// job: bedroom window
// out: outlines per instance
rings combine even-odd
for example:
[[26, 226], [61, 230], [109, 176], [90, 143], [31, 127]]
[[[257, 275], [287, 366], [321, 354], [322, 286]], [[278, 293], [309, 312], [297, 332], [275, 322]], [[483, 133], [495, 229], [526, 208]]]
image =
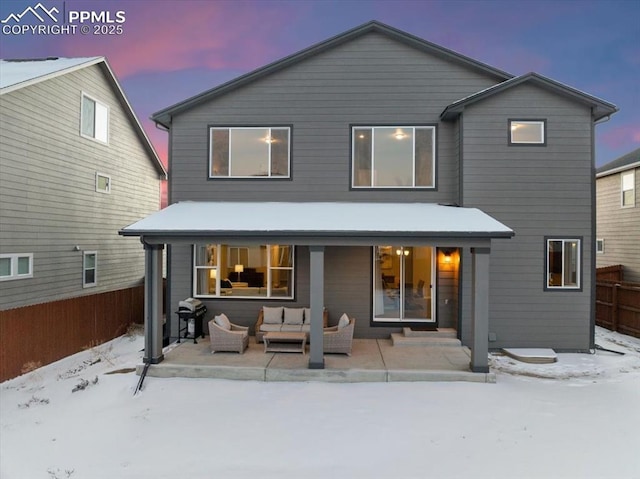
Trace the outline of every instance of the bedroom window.
[[82, 94], [81, 115], [81, 135], [85, 137], [97, 140], [107, 144], [108, 141], [108, 133], [109, 111], [108, 107], [85, 94]]
[[193, 293], [195, 297], [209, 297], [255, 299], [294, 299], [294, 247], [290, 245], [234, 245], [208, 244], [206, 245], [194, 245]]
[[635, 206], [635, 170], [630, 171], [621, 174], [621, 203], [622, 207], [631, 207]]
[[83, 254], [83, 288], [92, 287], [97, 285], [97, 251], [85, 251]]
[[211, 127], [209, 134], [210, 157], [209, 178], [288, 178], [290, 174], [290, 127], [255, 127], [229, 128]]
[[96, 192], [105, 193], [111, 193], [111, 180], [110, 176], [99, 173], [96, 173], [95, 180], [95, 186]]
[[33, 277], [33, 256], [32, 252], [27, 254], [0, 254], [0, 281], [23, 279]]
[[580, 285], [581, 243], [581, 239], [546, 239], [546, 272], [547, 276], [546, 285], [546, 289], [550, 290], [555, 289], [578, 289], [582, 286]]
[[529, 145], [546, 146], [546, 120], [509, 120], [509, 145]]
[[352, 187], [357, 188], [433, 188], [435, 184], [435, 126], [354, 126], [352, 130]]

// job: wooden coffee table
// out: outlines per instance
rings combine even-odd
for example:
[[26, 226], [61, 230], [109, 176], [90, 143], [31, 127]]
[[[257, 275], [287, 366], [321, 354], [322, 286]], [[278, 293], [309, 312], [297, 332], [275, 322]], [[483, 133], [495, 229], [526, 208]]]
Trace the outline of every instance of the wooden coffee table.
[[306, 333], [302, 332], [268, 332], [263, 337], [265, 348], [265, 352], [299, 352], [305, 355], [306, 339]]

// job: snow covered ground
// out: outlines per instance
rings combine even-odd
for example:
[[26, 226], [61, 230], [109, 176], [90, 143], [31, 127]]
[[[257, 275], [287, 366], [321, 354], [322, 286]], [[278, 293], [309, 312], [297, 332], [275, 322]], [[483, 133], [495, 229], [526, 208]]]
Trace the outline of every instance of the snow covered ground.
[[455, 383], [271, 383], [217, 380], [146, 378], [142, 393], [132, 396], [139, 377], [127, 371], [141, 361], [142, 336], [126, 336], [0, 384], [0, 479], [253, 478], [581, 478], [640, 478], [640, 340], [597, 328], [597, 344], [623, 352], [624, 356], [599, 350], [592, 354], [558, 354], [558, 363], [542, 365], [524, 364], [505, 356], [492, 355], [490, 364], [497, 375], [497, 384]]

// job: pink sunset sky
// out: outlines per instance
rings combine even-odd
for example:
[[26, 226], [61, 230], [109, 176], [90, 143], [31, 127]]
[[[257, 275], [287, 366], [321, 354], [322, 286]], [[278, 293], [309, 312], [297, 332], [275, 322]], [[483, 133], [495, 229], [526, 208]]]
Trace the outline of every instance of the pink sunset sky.
[[128, 98], [162, 159], [166, 161], [167, 133], [157, 129], [148, 118], [152, 113], [260, 67], [371, 20], [377, 20], [515, 75], [534, 71], [617, 105], [621, 110], [608, 121], [596, 127], [596, 164], [600, 166], [640, 146], [640, 2], [633, 0], [580, 1], [574, 0], [532, 1], [528, 0], [370, 1], [303, 1], [127, 0], [3, 0], [0, 4], [0, 20], [41, 3], [47, 9], [55, 7], [61, 12], [78, 11], [108, 12], [113, 19], [118, 11], [125, 12], [122, 33], [111, 35], [79, 34], [45, 35], [1, 33], [0, 56], [4, 58], [106, 56]]

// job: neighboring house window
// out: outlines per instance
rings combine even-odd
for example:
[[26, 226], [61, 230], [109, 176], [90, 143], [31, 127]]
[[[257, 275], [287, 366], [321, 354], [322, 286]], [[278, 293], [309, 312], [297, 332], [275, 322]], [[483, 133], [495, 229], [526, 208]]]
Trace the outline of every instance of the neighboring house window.
[[102, 173], [96, 173], [96, 180], [95, 178], [96, 186], [96, 192], [107, 193], [111, 193], [111, 180], [110, 176], [101, 174]]
[[547, 289], [580, 289], [581, 239], [547, 239], [546, 242], [546, 273], [547, 277], [546, 284]]
[[193, 295], [197, 297], [213, 297], [249, 299], [258, 298], [292, 299], [294, 295], [294, 245], [234, 245], [208, 244], [194, 246]]
[[354, 126], [352, 130], [352, 187], [357, 188], [433, 188], [435, 184], [435, 127], [431, 126]]
[[0, 281], [23, 279], [33, 277], [33, 256], [32, 252], [27, 254], [0, 254]]
[[85, 251], [83, 254], [83, 287], [92, 287], [97, 285], [97, 251]]
[[635, 206], [635, 169], [621, 174], [621, 199], [622, 207], [630, 207]]
[[509, 145], [537, 145], [542, 146], [546, 145], [546, 120], [509, 120]]
[[603, 239], [596, 239], [596, 253], [600, 254], [604, 254], [605, 250], [605, 240]]
[[108, 134], [109, 110], [107, 106], [84, 94], [82, 96], [81, 123], [81, 132], [82, 136], [92, 138], [100, 141], [106, 143], [108, 142]]
[[285, 178], [290, 176], [290, 127], [252, 127], [232, 128], [210, 127], [210, 167], [209, 174], [210, 178], [253, 178], [257, 177], [270, 178]]

